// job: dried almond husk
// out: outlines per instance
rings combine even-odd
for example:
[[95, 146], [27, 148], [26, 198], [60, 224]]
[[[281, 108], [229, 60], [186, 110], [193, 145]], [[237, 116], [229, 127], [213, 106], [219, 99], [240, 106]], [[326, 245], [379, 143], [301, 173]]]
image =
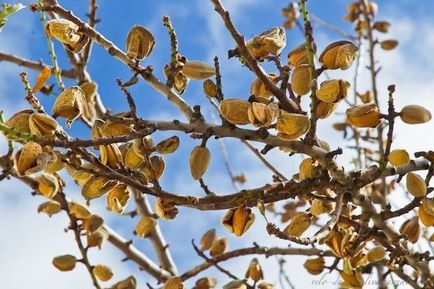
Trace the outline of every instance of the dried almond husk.
[[391, 151], [388, 157], [390, 164], [396, 167], [404, 166], [410, 163], [410, 157], [407, 151], [402, 149], [396, 149]]
[[220, 112], [224, 119], [233, 124], [238, 125], [242, 125], [250, 123], [248, 116], [248, 110], [250, 106], [250, 102], [240, 99], [224, 99], [220, 104]]
[[234, 280], [229, 282], [223, 286], [223, 289], [247, 289], [247, 285], [246, 285], [244, 280]]
[[320, 119], [324, 119], [329, 117], [336, 109], [338, 105], [337, 103], [330, 103], [319, 100], [318, 99], [316, 110], [317, 117]]
[[[264, 82], [258, 78], [255, 78], [252, 83], [250, 89], [250, 95], [254, 96], [256, 101], [264, 103], [268, 104], [267, 103], [273, 98], [274, 94], [269, 90], [267, 88]], [[274, 73], [270, 73], [268, 76], [272, 83], [277, 84], [279, 80], [278, 76]]]
[[41, 90], [41, 89], [44, 85], [51, 75], [51, 68], [46, 66], [43, 66], [43, 67], [39, 74], [38, 74], [36, 82], [32, 89], [31, 88], [32, 93], [35, 93]]
[[136, 289], [137, 283], [137, 282], [134, 276], [129, 276], [129, 277], [116, 283], [109, 288], [111, 289]]
[[331, 250], [334, 255], [338, 257], [342, 257], [341, 246], [343, 239], [343, 235], [340, 231], [335, 229], [335, 230], [330, 231], [326, 238], [321, 240], [320, 243], [325, 243]]
[[122, 166], [123, 165], [123, 161], [122, 154], [119, 148], [116, 144], [112, 143], [113, 144], [105, 145], [101, 145], [99, 146], [101, 161], [104, 165], [107, 165], [112, 168], [118, 168]]
[[[77, 184], [81, 187], [83, 187], [83, 186], [91, 176], [91, 173], [87, 172], [88, 171], [77, 170], [73, 169], [74, 171], [71, 172], [71, 176]], [[90, 169], [94, 168], [93, 167], [92, 165], [87, 163], [88, 164], [83, 165], [83, 168]], [[68, 166], [67, 166], [67, 168], [71, 168]]]
[[273, 285], [270, 283], [266, 282], [262, 282], [257, 285], [258, 289], [274, 289]]
[[176, 73], [174, 77], [174, 87], [176, 91], [180, 94], [181, 94], [187, 89], [189, 82], [189, 78], [181, 71], [180, 71]]
[[142, 156], [143, 157], [147, 156], [149, 151], [154, 151], [155, 149], [152, 139], [150, 136], [147, 136], [141, 139], [135, 139], [132, 146], [136, 153], [137, 154]]
[[359, 95], [360, 98], [362, 102], [366, 104], [372, 102], [372, 100], [374, 97], [373, 92], [369, 90], [367, 91], [363, 94]]
[[434, 199], [430, 198], [424, 198], [424, 200], [422, 202], [422, 206], [428, 215], [434, 216]]
[[54, 152], [49, 153], [50, 157], [43, 170], [46, 173], [52, 174], [57, 172], [63, 169], [66, 165], [63, 161], [63, 160], [65, 157], [65, 156], [62, 152], [56, 151], [52, 151]]
[[150, 55], [155, 45], [155, 41], [154, 37], [151, 32], [150, 32], [145, 28], [139, 25], [134, 25], [132, 29], [129, 32], [127, 36], [126, 41], [127, 55], [131, 58], [141, 60]]
[[39, 205], [37, 210], [39, 214], [40, 213], [42, 212], [46, 214], [50, 217], [55, 214], [59, 213], [61, 210], [61, 204], [58, 202], [53, 200], [49, 200], [49, 201], [43, 203]]
[[93, 233], [85, 235], [87, 236], [87, 246], [90, 247], [97, 247], [100, 249], [101, 249], [103, 245], [108, 238], [109, 238], [109, 234], [106, 229], [103, 228], [105, 227], [101, 227]]
[[359, 7], [358, 3], [352, 2], [353, 3], [349, 3], [347, 7], [347, 14], [342, 18], [345, 20], [351, 22], [358, 20], [361, 13], [361, 11], [359, 8]]
[[101, 216], [94, 214], [93, 213], [90, 217], [83, 220], [83, 224], [82, 225], [84, 230], [88, 232], [86, 233], [93, 233], [99, 229], [104, 223], [104, 219]]
[[74, 201], [71, 201], [69, 204], [69, 211], [72, 216], [77, 219], [83, 220], [88, 218], [92, 215], [90, 211], [86, 206]]
[[[101, 138], [102, 136], [101, 130], [105, 122], [103, 120], [97, 119], [96, 119], [93, 124], [91, 130], [91, 135], [93, 139], [97, 138]], [[99, 148], [97, 147], [93, 147], [97, 149]]]
[[311, 158], [306, 158], [300, 163], [299, 168], [299, 178], [300, 180], [304, 180], [313, 178], [317, 176], [319, 172], [317, 168], [317, 162]]
[[344, 271], [340, 273], [340, 275], [344, 281], [340, 284], [341, 288], [344, 289], [362, 289], [364, 282], [362, 275], [359, 271], [352, 271], [352, 274], [349, 274]]
[[42, 150], [42, 146], [35, 142], [31, 141], [25, 143], [23, 147], [16, 153], [15, 158], [15, 163], [16, 169], [18, 176], [23, 176], [35, 173], [34, 168], [38, 166], [37, 160], [39, 155], [43, 152]]
[[141, 166], [142, 172], [148, 182], [151, 182], [155, 180], [159, 180], [163, 174], [165, 169], [165, 163], [163, 158], [164, 157], [155, 155], [150, 158], [151, 166], [145, 166], [143, 163]]
[[363, 32], [368, 30], [369, 29], [369, 25], [368, 25], [367, 21], [361, 20], [359, 19], [356, 21], [355, 30], [358, 34], [364, 33]]
[[86, 182], [83, 187], [81, 191], [82, 196], [87, 200], [92, 200], [90, 199], [98, 198], [105, 194], [112, 189], [113, 189], [117, 182], [117, 181], [107, 179], [107, 178], [99, 176], [91, 176]]
[[142, 155], [136, 153], [136, 150], [132, 147], [134, 146], [130, 146], [127, 150], [126, 148], [124, 155], [123, 153], [123, 161], [126, 167], [127, 167], [134, 170], [141, 166], [144, 160], [143, 156], [140, 156]]
[[414, 217], [410, 219], [405, 221], [401, 226], [399, 232], [400, 230], [400, 233], [406, 236], [408, 240], [412, 243], [416, 243], [418, 241], [420, 234], [420, 227], [418, 219], [418, 217]]
[[388, 39], [390, 40], [385, 40], [380, 43], [380, 45], [382, 49], [387, 51], [392, 50], [398, 46], [399, 42], [397, 40], [393, 39]]
[[374, 128], [379, 124], [381, 120], [381, 116], [380, 112], [378, 108], [375, 104], [365, 104], [361, 105], [358, 105], [351, 108], [347, 109], [346, 113], [347, 117], [347, 121], [352, 125], [359, 128]]
[[423, 225], [429, 227], [434, 225], [434, 216], [429, 214], [428, 213], [425, 209], [426, 206], [420, 206], [418, 210], [418, 216]]
[[263, 103], [257, 102], [252, 102], [248, 110], [248, 117], [250, 122], [256, 127], [262, 127], [271, 125], [275, 118], [275, 116], [272, 112], [272, 110], [269, 105]]
[[212, 66], [204, 62], [198, 61], [187, 61], [184, 65], [182, 69], [182, 71], [186, 77], [190, 79], [201, 80], [207, 79], [215, 74], [215, 68]]
[[95, 100], [97, 93], [98, 88], [98, 84], [96, 82], [92, 81], [86, 81], [81, 84], [80, 83], [80, 88], [81, 88], [85, 95], [85, 97], [88, 103], [93, 103]]
[[226, 237], [220, 237], [216, 239], [215, 239], [210, 249], [210, 255], [212, 256], [216, 256], [222, 254], [227, 250], [228, 246], [228, 242]]
[[[360, 253], [356, 254], [358, 255], [346, 257], [345, 262], [346, 263], [345, 266], [348, 266], [348, 269], [351, 270], [355, 270], [361, 267], [363, 267], [369, 264], [369, 262], [367, 258], [367, 254], [358, 252]], [[343, 268], [346, 270], [347, 268]]]
[[[302, 64], [308, 64], [307, 51], [306, 47], [306, 43], [302, 43], [288, 53], [287, 57], [288, 59], [288, 65], [293, 66], [298, 66]], [[313, 48], [314, 54], [316, 51], [316, 46], [315, 44]]]
[[65, 48], [75, 53], [79, 53], [84, 47], [88, 43], [89, 39], [84, 33], [78, 32], [80, 27], [71, 21], [64, 19], [53, 19], [46, 22], [45, 31], [47, 36], [55, 38], [62, 43]]
[[257, 282], [262, 279], [263, 279], [263, 274], [262, 269], [257, 258], [253, 258], [250, 263], [248, 268], [245, 274], [245, 278], [250, 278], [254, 281]]
[[130, 133], [134, 131], [133, 130], [129, 125], [123, 123], [107, 120], [99, 129], [100, 135], [103, 137], [112, 136], [116, 136], [125, 135]]
[[208, 97], [212, 98], [217, 97], [217, 86], [211, 79], [207, 79], [203, 82], [203, 86], [204, 92]]
[[354, 60], [356, 56], [358, 51], [358, 47], [351, 42], [343, 40], [344, 41], [339, 41], [332, 43], [326, 47], [320, 55], [319, 60], [323, 65], [327, 69], [340, 69], [345, 70], [349, 68]]
[[73, 86], [66, 89], [57, 97], [52, 109], [52, 111], [55, 116], [59, 116], [65, 118], [67, 121], [67, 126], [70, 127], [73, 121], [80, 117], [84, 112], [87, 108], [86, 98], [82, 89], [78, 86]]
[[[5, 123], [6, 126], [13, 129], [17, 132], [24, 133], [28, 134], [31, 133], [29, 122], [29, 119], [33, 112], [31, 109], [27, 109], [18, 112], [11, 116]], [[12, 140], [16, 138], [12, 135], [6, 135], [6, 137], [10, 140]]]
[[169, 154], [175, 152], [179, 146], [180, 140], [179, 142], [179, 137], [175, 136], [172, 136], [162, 141], [156, 145], [156, 150], [161, 154]]
[[184, 287], [181, 277], [177, 276], [173, 277], [171, 277], [167, 280], [162, 288], [163, 289], [183, 289]]
[[26, 171], [26, 174], [29, 175], [42, 171], [46, 168], [53, 157], [54, 153], [50, 152], [44, 152], [44, 151], [37, 156], [36, 165]]
[[298, 237], [302, 235], [309, 227], [311, 224], [312, 220], [311, 215], [303, 212], [300, 212], [295, 215], [291, 218], [290, 222], [286, 228], [284, 230], [285, 233], [290, 236], [294, 236]]
[[333, 103], [339, 102], [339, 101], [347, 96], [350, 85], [350, 83], [344, 80], [339, 80], [334, 79], [330, 80], [327, 80], [322, 82], [319, 89], [316, 92], [316, 94], [317, 98], [324, 102]]
[[118, 184], [112, 189], [108, 192], [107, 197], [107, 207], [109, 210], [118, 214], [122, 214], [123, 213], [125, 208], [128, 204], [128, 202], [130, 198], [130, 193], [125, 185], [121, 184]]
[[430, 121], [432, 117], [430, 112], [428, 110], [421, 106], [417, 105], [408, 105], [404, 107], [403, 107], [400, 113], [400, 117], [402, 121], [408, 124], [420, 124], [425, 123]]
[[417, 174], [416, 174], [412, 172], [408, 172], [406, 178], [406, 187], [409, 193], [410, 193], [415, 197], [424, 197], [427, 193], [427, 186], [423, 178]]
[[157, 222], [154, 218], [145, 216], [143, 217], [142, 217], [136, 225], [135, 230], [136, 231], [134, 231], [137, 236], [141, 238], [145, 238], [147, 235], [153, 231], [157, 224]]
[[[296, 24], [297, 22], [297, 18], [298, 18], [300, 14], [300, 10], [298, 4], [295, 2], [291, 2], [287, 7], [282, 9], [282, 14], [286, 19], [286, 20], [283, 25], [285, 27], [283, 28], [289, 29], [293, 28]], [[265, 288], [261, 288], [259, 289], [263, 289]]]
[[281, 27], [274, 27], [262, 33], [247, 41], [246, 44], [248, 50], [252, 56], [258, 59], [262, 59], [266, 57], [271, 54], [274, 55], [279, 55], [286, 45], [286, 38], [285, 29]]
[[200, 243], [200, 249], [201, 251], [205, 251], [210, 249], [213, 243], [216, 238], [216, 230], [214, 229], [209, 229], [202, 237]]
[[310, 214], [311, 214], [316, 217], [320, 216], [320, 215], [325, 213], [329, 213], [333, 210], [333, 206], [332, 203], [329, 202], [324, 200], [318, 199], [314, 199], [311, 204], [311, 206], [309, 210]]
[[244, 234], [250, 227], [253, 223], [255, 219], [255, 215], [252, 213], [251, 209], [244, 206], [241, 206], [236, 209], [229, 209], [222, 218], [221, 221], [222, 225], [230, 232], [233, 233], [238, 237]]
[[291, 78], [291, 85], [293, 92], [297, 95], [301, 96], [306, 94], [310, 92], [311, 88], [311, 83], [312, 77], [310, 69], [310, 66], [306, 64], [302, 64], [295, 67], [296, 68], [292, 71]]
[[380, 261], [384, 259], [386, 255], [386, 252], [383, 246], [377, 246], [369, 250], [366, 256], [369, 263], [375, 263]]
[[190, 155], [190, 171], [192, 176], [194, 180], [197, 180], [201, 178], [205, 173], [209, 165], [210, 160], [211, 156], [209, 151], [208, 148], [200, 146], [196, 146], [192, 151]]
[[392, 24], [387, 21], [376, 21], [373, 26], [374, 29], [378, 31], [383, 33], [387, 33], [388, 32], [391, 25]]
[[106, 266], [107, 265], [98, 264], [93, 267], [92, 271], [95, 276], [96, 277], [101, 281], [106, 281], [110, 280], [113, 276], [113, 273], [110, 267]]
[[77, 261], [76, 257], [72, 255], [68, 254], [67, 255], [63, 255], [59, 256], [53, 258], [52, 261], [53, 266], [57, 268], [58, 270], [63, 272], [66, 271], [70, 271], [74, 269], [76, 265]]
[[211, 277], [205, 277], [197, 280], [195, 284], [196, 289], [211, 289], [215, 288], [217, 284], [217, 280], [215, 278]]
[[56, 195], [59, 190], [59, 181], [57, 177], [50, 174], [42, 174], [42, 175], [34, 179], [36, 180], [38, 184], [37, 189], [40, 194], [48, 198], [52, 198]]
[[161, 198], [157, 198], [155, 202], [155, 212], [160, 218], [167, 219], [174, 219], [178, 213], [178, 210], [174, 204], [169, 200]]
[[316, 258], [311, 258], [306, 260], [303, 266], [310, 274], [314, 275], [318, 275], [322, 273], [325, 267], [325, 261], [323, 257], [314, 257]]
[[298, 114], [292, 113], [283, 114], [277, 118], [276, 129], [278, 132], [277, 136], [282, 139], [287, 140], [294, 140], [302, 136], [308, 131], [310, 127], [310, 123], [309, 118], [305, 115]]

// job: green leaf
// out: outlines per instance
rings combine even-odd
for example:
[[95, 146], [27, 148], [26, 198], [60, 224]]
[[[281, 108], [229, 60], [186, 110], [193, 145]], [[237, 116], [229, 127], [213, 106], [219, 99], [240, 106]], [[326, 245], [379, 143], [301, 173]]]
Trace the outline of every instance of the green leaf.
[[19, 3], [12, 5], [5, 3], [6, 4], [2, 4], [2, 10], [0, 10], [0, 33], [3, 26], [4, 26], [6, 22], [8, 17], [22, 9], [26, 6], [20, 3]]

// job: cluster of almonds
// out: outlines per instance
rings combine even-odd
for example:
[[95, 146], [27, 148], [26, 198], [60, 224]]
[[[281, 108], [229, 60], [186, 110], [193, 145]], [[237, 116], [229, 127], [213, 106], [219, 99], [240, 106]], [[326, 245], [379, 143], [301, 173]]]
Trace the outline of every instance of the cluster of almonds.
[[290, 29], [294, 27], [297, 23], [297, 20], [300, 15], [299, 8], [298, 4], [295, 2], [291, 2], [288, 6], [282, 9], [282, 14], [285, 18], [285, 20], [283, 24], [281, 25], [286, 29]]
[[[119, 145], [115, 144], [101, 145], [95, 149], [99, 149], [101, 162], [106, 165], [113, 168], [124, 168], [130, 170], [133, 174], [135, 179], [140, 182], [146, 184], [154, 181], [160, 179], [164, 172], [165, 166], [163, 155], [175, 152], [179, 146], [179, 138], [175, 136], [170, 137], [154, 145], [152, 139], [148, 136]], [[88, 163], [83, 164], [79, 159], [73, 159], [73, 165], [67, 166], [67, 171], [82, 189], [82, 195], [87, 201], [107, 194], [107, 203], [108, 209], [121, 215], [128, 203], [130, 197], [130, 193], [125, 185], [98, 175], [93, 174], [92, 170], [96, 171], [92, 164]], [[94, 138], [115, 136], [128, 134], [134, 131], [132, 127], [126, 124], [118, 122], [96, 120], [92, 128], [92, 137]], [[157, 198], [155, 205], [156, 212], [159, 217], [167, 219], [171, 219], [175, 217], [177, 213], [177, 209], [165, 200]]]
[[[343, 280], [340, 284], [341, 288], [362, 288], [364, 284], [362, 273], [363, 267], [383, 260], [386, 255], [385, 249], [381, 246], [376, 246], [366, 251], [366, 240], [356, 245], [357, 234], [353, 228], [344, 224], [338, 224], [324, 239], [320, 240], [320, 244], [324, 244], [328, 246], [336, 257], [342, 258], [344, 261], [343, 270], [340, 275]], [[322, 273], [326, 267], [324, 258], [321, 256], [307, 259], [304, 264], [305, 269], [312, 275], [318, 275]]]
[[[178, 56], [177, 66], [179, 68], [174, 75], [174, 88], [178, 93], [182, 94], [187, 88], [190, 80], [203, 80], [207, 79], [215, 74], [215, 68], [204, 62], [195, 60], [189, 61], [183, 56]], [[166, 78], [168, 78], [170, 71], [170, 66], [165, 64], [163, 72]]]
[[201, 251], [205, 251], [209, 250], [211, 256], [216, 256], [225, 253], [228, 247], [228, 241], [226, 237], [219, 237], [217, 238], [215, 229], [209, 229], [202, 237], [200, 243], [200, 249]]
[[[87, 207], [75, 201], [71, 201], [68, 205], [69, 206], [68, 210], [70, 215], [76, 220], [81, 222], [79, 229], [85, 233], [87, 240], [87, 248], [97, 247], [101, 249], [101, 247], [108, 238], [109, 234], [103, 225], [105, 221], [99, 216], [91, 213]], [[78, 260], [75, 256], [69, 254], [58, 256], [53, 258], [52, 263], [59, 271], [70, 271], [74, 269]], [[94, 266], [93, 267], [93, 274], [101, 281], [107, 281], [111, 279], [113, 275], [112, 269], [105, 265], [99, 264]], [[53, 200], [46, 203], [54, 202]]]
[[[347, 13], [343, 18], [348, 21], [353, 23], [355, 27], [355, 31], [360, 35], [369, 29], [364, 13], [364, 9], [363, 5], [360, 1], [356, 1], [348, 4], [347, 9]], [[377, 21], [372, 24], [372, 30], [382, 33], [388, 33], [391, 23], [386, 21]], [[398, 46], [398, 41], [394, 39], [389, 39], [378, 42], [383, 50], [392, 50]], [[374, 2], [370, 1], [366, 4], [368, 17], [373, 17], [377, 14], [378, 10], [378, 5]]]
[[[252, 97], [250, 101], [239, 99], [225, 99], [220, 104], [220, 114], [229, 122], [236, 125], [242, 125], [251, 124], [257, 127], [268, 127], [274, 123], [279, 137], [286, 140], [293, 140], [298, 138], [305, 134], [310, 127], [309, 117], [303, 114], [289, 113], [279, 108], [277, 103], [273, 101], [273, 96], [272, 92], [268, 90], [263, 82], [259, 79], [255, 79], [251, 86], [251, 92]], [[301, 96], [306, 94], [311, 90], [312, 80], [312, 75], [308, 63], [308, 59], [305, 44], [303, 44], [288, 53], [288, 66], [293, 68], [291, 76], [291, 86], [294, 93]], [[318, 103], [317, 116], [320, 118], [326, 118], [334, 111], [339, 101], [347, 96], [348, 93], [349, 83], [343, 80], [328, 80], [323, 82], [317, 92]], [[349, 68], [355, 57], [358, 49], [355, 45], [347, 41], [338, 41], [328, 46], [321, 54], [320, 59], [325, 69], [345, 69]], [[262, 53], [255, 53], [254, 49], [252, 54], [258, 58], [264, 58], [264, 55], [275, 54], [275, 51], [270, 51], [267, 45], [257, 40], [263, 38], [253, 38], [251, 41], [255, 40], [256, 46]], [[280, 81], [276, 74], [270, 74], [269, 77], [272, 82], [276, 84]], [[268, 32], [263, 33], [269, 37], [277, 37], [276, 40], [282, 40], [275, 35]], [[282, 43], [279, 49], [283, 49], [285, 45]]]
[[[377, 106], [373, 103], [364, 104], [355, 106], [351, 108], [347, 109], [346, 113], [347, 117], [347, 122], [353, 126], [359, 128], [375, 128], [380, 124], [382, 116]], [[430, 112], [422, 106], [416, 105], [408, 105], [403, 107], [399, 113], [399, 115], [402, 121], [408, 124], [420, 124], [425, 123], [431, 120], [432, 116]]]
[[[200, 250], [205, 251], [209, 250], [211, 256], [216, 256], [222, 254], [226, 252], [228, 245], [228, 240], [224, 237], [216, 238], [216, 229], [211, 229], [204, 234], [201, 239], [200, 244]], [[250, 263], [245, 274], [245, 279], [252, 279], [256, 283], [264, 278], [262, 269], [257, 259], [253, 258]], [[196, 289], [211, 289], [216, 287], [217, 281], [216, 279], [208, 277], [199, 279], [196, 283]], [[246, 282], [248, 280], [236, 280], [229, 283], [223, 286], [223, 288], [230, 289], [247, 289]], [[271, 289], [274, 287], [272, 285], [266, 282], [262, 282], [257, 286], [262, 289]], [[226, 228], [228, 225], [223, 224]]]
[[[422, 200], [418, 210], [418, 216], [407, 220], [402, 224], [400, 230], [401, 234], [405, 235], [410, 242], [415, 243], [417, 242], [420, 236], [420, 227], [419, 220], [424, 226], [429, 227], [434, 226], [434, 198], [427, 198], [428, 188], [426, 182], [421, 176], [413, 172], [408, 172], [406, 176], [406, 188], [408, 192], [416, 198]], [[395, 149], [389, 155], [388, 160], [394, 167], [398, 168], [409, 164], [411, 160], [408, 153], [404, 150], [400, 149]], [[430, 238], [430, 240], [434, 240], [434, 233]], [[432, 151], [430, 155], [432, 156]]]

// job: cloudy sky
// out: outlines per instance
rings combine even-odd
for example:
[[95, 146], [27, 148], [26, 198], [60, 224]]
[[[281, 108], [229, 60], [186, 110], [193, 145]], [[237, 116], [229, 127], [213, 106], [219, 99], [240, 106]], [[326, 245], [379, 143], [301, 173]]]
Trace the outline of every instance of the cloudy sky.
[[[225, 97], [248, 98], [250, 84], [254, 77], [234, 59], [226, 60], [227, 51], [235, 46], [208, 0], [185, 0], [135, 1], [99, 1], [98, 18], [102, 19], [97, 28], [123, 50], [126, 35], [135, 23], [149, 28], [157, 39], [156, 47], [152, 55], [144, 61], [144, 65], [152, 64], [158, 77], [162, 79], [162, 66], [170, 60], [169, 40], [161, 21], [163, 15], [170, 15], [180, 41], [180, 51], [189, 58], [211, 63], [215, 55], [220, 56]], [[89, 277], [79, 265], [73, 272], [62, 273], [51, 267], [51, 257], [65, 253], [78, 254], [73, 236], [63, 230], [68, 224], [66, 217], [60, 214], [51, 218], [37, 214], [36, 208], [44, 199], [31, 196], [29, 189], [15, 180], [0, 182], [0, 277], [0, 289], [92, 288]], [[379, 39], [396, 38], [401, 42], [398, 48], [389, 52], [377, 51], [382, 69], [379, 75], [379, 91], [381, 100], [385, 104], [388, 84], [397, 84], [396, 104], [398, 108], [408, 104], [420, 104], [434, 112], [434, 63], [432, 51], [434, 51], [434, 18], [427, 12], [434, 8], [433, 1], [398, 0], [394, 1], [380, 1], [378, 18], [393, 23], [389, 35], [378, 35]], [[170, 244], [171, 251], [181, 273], [200, 263], [201, 259], [194, 254], [190, 244], [192, 238], [199, 239], [206, 230], [215, 226], [219, 235], [228, 237], [231, 249], [251, 245], [254, 240], [261, 245], [288, 245], [266, 235], [264, 223], [260, 217], [242, 239], [232, 236], [218, 224], [223, 212], [201, 212], [182, 208], [175, 222], [161, 221], [162, 230]], [[50, 63], [46, 45], [38, 15], [26, 10], [12, 16], [0, 34], [0, 51]], [[237, 0], [224, 2], [239, 29], [248, 38], [283, 22], [280, 9], [287, 5], [288, 1]], [[89, 66], [90, 75], [99, 83], [99, 91], [106, 105], [115, 112], [126, 111], [128, 106], [115, 81], [118, 77], [126, 81], [131, 75], [129, 70], [99, 47], [95, 46]], [[166, 190], [176, 193], [202, 195], [199, 184], [192, 181], [188, 169], [188, 154], [197, 143], [182, 135], [177, 134], [181, 139], [181, 147], [176, 153], [166, 158], [166, 170], [161, 183]], [[23, 98], [24, 94], [18, 74], [25, 70], [33, 81], [36, 75], [33, 71], [7, 63], [0, 62], [0, 108], [8, 117], [17, 111], [28, 107]], [[224, 140], [234, 173], [243, 173], [247, 179], [246, 188], [252, 188], [272, 181], [270, 172], [247, 150], [237, 140]], [[183, 119], [179, 112], [143, 81], [130, 89], [135, 98], [140, 116], [149, 119]], [[394, 148], [406, 148], [410, 153], [434, 148], [433, 123], [410, 127], [398, 122]], [[145, 288], [145, 282], [153, 282], [147, 274], [139, 271], [135, 265], [127, 262], [121, 263], [122, 255], [108, 244], [100, 251], [92, 249], [91, 262], [109, 264], [113, 269], [116, 281], [134, 273], [139, 281], [139, 288]], [[342, 20], [348, 0], [310, 0], [309, 4], [312, 14], [351, 33], [353, 27]], [[218, 193], [230, 193], [234, 190], [223, 164], [219, 143], [213, 140], [208, 144], [213, 152], [211, 166], [204, 178], [210, 188]], [[117, 218], [104, 211], [105, 201], [101, 199], [92, 203], [92, 209], [105, 217], [108, 224], [125, 236], [130, 236], [135, 222], [128, 218]], [[335, 148], [344, 145], [341, 134], [331, 129], [332, 122], [344, 120], [339, 113], [336, 117], [321, 122], [319, 136]], [[304, 258], [297, 258], [287, 265], [287, 272], [297, 289], [311, 285], [311, 280], [301, 267]], [[277, 152], [272, 152], [266, 157], [288, 177], [294, 174], [301, 157], [284, 158]], [[201, 104], [204, 112], [209, 115], [210, 108], [202, 92], [201, 83], [192, 81], [184, 98], [191, 104]], [[341, 35], [315, 24], [314, 31], [319, 51], [331, 42], [342, 39]], [[73, 12], [84, 20], [88, 1], [59, 1]], [[276, 260], [259, 258], [261, 262], [271, 264], [264, 269], [268, 281], [277, 285]], [[303, 41], [299, 29], [287, 31], [287, 46], [282, 55]], [[233, 270], [239, 275], [243, 274], [250, 258], [242, 258], [237, 261], [224, 263], [225, 267]], [[139, 240], [133, 237], [134, 244], [151, 257], [155, 257], [147, 240]], [[87, 138], [89, 134], [80, 123], [75, 123], [69, 134]], [[369, 86], [369, 74], [362, 68], [360, 92]], [[62, 68], [69, 68], [59, 44], [55, 43]], [[71, 198], [80, 199], [78, 190], [72, 183], [66, 192]], [[351, 81], [354, 72], [350, 70], [338, 73], [338, 77]], [[51, 107], [54, 98], [41, 95], [40, 99], [47, 108]], [[226, 278], [211, 270], [199, 276], [214, 275], [224, 282]], [[160, 132], [155, 137], [156, 142], [172, 134]], [[0, 139], [0, 153], [6, 152], [6, 142]], [[346, 156], [338, 159], [347, 164], [352, 156]], [[344, 112], [346, 108], [342, 105], [337, 112]], [[270, 66], [266, 66], [269, 72], [274, 72]], [[67, 86], [74, 84], [66, 79]]]

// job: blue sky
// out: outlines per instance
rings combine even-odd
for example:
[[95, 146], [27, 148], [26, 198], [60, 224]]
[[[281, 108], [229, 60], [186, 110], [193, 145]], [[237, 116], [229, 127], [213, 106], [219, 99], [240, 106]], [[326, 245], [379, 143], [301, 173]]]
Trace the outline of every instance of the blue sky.
[[[156, 46], [151, 56], [143, 61], [143, 65], [152, 64], [157, 77], [163, 79], [161, 67], [170, 60], [169, 39], [161, 21], [163, 15], [170, 15], [180, 42], [180, 52], [190, 59], [211, 63], [214, 56], [219, 56], [222, 68], [223, 86], [226, 97], [248, 98], [250, 84], [254, 76], [234, 59], [226, 60], [227, 50], [234, 48], [234, 43], [208, 0], [162, 0], [158, 1], [99, 1], [98, 17], [103, 21], [97, 25], [98, 30], [122, 49], [129, 29], [136, 23], [146, 27], [156, 36]], [[15, 181], [0, 182], [0, 226], [8, 229], [0, 231], [0, 248], [11, 248], [6, 251], [0, 250], [0, 288], [78, 288], [90, 288], [88, 277], [80, 268], [75, 272], [60, 273], [50, 266], [52, 256], [76, 251], [72, 236], [62, 232], [68, 221], [61, 215], [49, 219], [35, 212], [42, 198], [30, 197], [30, 191]], [[380, 73], [379, 86], [380, 91], [385, 97], [387, 84], [396, 83], [398, 106], [414, 103], [422, 104], [434, 112], [434, 101], [432, 97], [434, 73], [434, 36], [431, 29], [434, 21], [430, 12], [434, 7], [434, 1], [378, 1], [380, 9], [378, 19], [392, 21], [391, 36], [377, 35], [382, 39], [397, 37], [401, 41], [399, 48], [390, 52], [378, 52], [384, 67]], [[230, 249], [248, 245], [255, 241], [263, 245], [285, 244], [267, 236], [263, 222], [257, 214], [257, 221], [242, 239], [229, 235], [218, 223], [223, 212], [202, 212], [181, 208], [177, 220], [160, 222], [181, 273], [202, 261], [194, 253], [190, 244], [192, 238], [198, 239], [208, 228], [217, 227], [219, 235], [229, 237]], [[0, 35], [0, 51], [50, 63], [46, 45], [38, 15], [26, 10], [14, 15], [7, 23]], [[223, 2], [229, 10], [238, 28], [247, 38], [282, 23], [281, 8], [287, 5], [288, 1], [237, 0]], [[127, 110], [127, 104], [115, 81], [116, 77], [126, 81], [131, 75], [129, 70], [100, 47], [94, 46], [89, 68], [92, 78], [99, 83], [99, 92], [106, 106], [116, 112]], [[182, 145], [176, 153], [165, 158], [167, 167], [161, 185], [171, 193], [203, 195], [198, 183], [194, 183], [188, 171], [188, 158], [190, 150], [198, 143], [179, 133]], [[19, 78], [19, 72], [27, 71], [31, 80], [35, 80], [36, 72], [7, 63], [0, 62], [0, 108], [7, 116], [27, 106], [23, 99], [24, 94]], [[246, 187], [252, 188], [271, 181], [271, 175], [253, 155], [236, 140], [225, 140], [233, 169], [237, 173], [244, 173], [248, 180]], [[149, 119], [184, 119], [179, 112], [148, 85], [142, 81], [131, 88], [141, 117]], [[340, 27], [351, 33], [352, 25], [342, 20], [348, 1], [338, 0], [310, 0], [308, 3], [312, 13], [324, 20]], [[433, 130], [432, 124], [409, 128], [398, 124], [401, 133], [396, 136], [396, 145], [412, 151], [433, 148], [434, 138], [425, 132]], [[116, 280], [135, 273], [142, 288], [151, 278], [130, 263], [118, 264], [122, 256], [108, 244], [101, 252], [92, 252], [95, 262], [105, 262], [114, 268]], [[213, 140], [208, 144], [213, 153], [210, 168], [205, 177], [207, 184], [218, 193], [234, 192], [223, 165], [219, 144]], [[104, 211], [105, 199], [92, 202], [92, 209], [107, 217], [107, 222], [125, 236], [130, 235], [135, 222], [130, 219], [115, 218]], [[201, 82], [192, 80], [184, 97], [191, 104], [200, 104], [209, 121], [211, 108], [203, 95]], [[272, 152], [266, 157], [288, 177], [295, 173], [301, 157], [284, 158], [277, 152]], [[341, 135], [329, 128], [333, 122], [343, 120], [340, 115], [320, 123], [320, 136], [334, 148], [343, 145]], [[313, 26], [319, 51], [332, 41], [340, 40], [341, 36], [322, 27]], [[77, 16], [86, 20], [87, 1], [59, 1], [67, 8], [72, 9]], [[287, 45], [282, 55], [303, 41], [299, 29], [287, 31]], [[77, 121], [68, 132], [76, 137], [89, 137], [89, 132]], [[243, 275], [249, 258], [243, 258], [226, 266]], [[269, 282], [276, 283], [275, 260], [268, 260], [272, 266], [266, 266], [265, 272]], [[134, 239], [135, 245], [154, 258], [149, 241]], [[59, 44], [55, 44], [62, 68], [70, 69]], [[300, 287], [309, 285], [308, 278], [293, 276], [292, 282]], [[54, 98], [41, 95], [40, 99], [47, 108], [51, 108]], [[361, 92], [369, 83], [368, 73], [361, 73]], [[67, 192], [74, 198], [80, 198], [77, 188], [72, 185]], [[337, 73], [341, 78], [352, 80], [352, 70]], [[154, 138], [156, 142], [173, 134], [159, 133]], [[27, 280], [17, 280], [19, 271], [24, 271]], [[292, 262], [300, 265], [305, 259], [299, 258]], [[424, 135], [424, 141], [414, 142], [415, 138]], [[5, 152], [5, 142], [1, 139], [0, 149]], [[224, 280], [221, 275], [210, 269], [210, 273]], [[300, 276], [309, 276], [299, 266]], [[29, 245], [17, 246], [27, 239]], [[74, 85], [72, 81], [64, 79], [67, 85]], [[273, 72], [271, 66], [265, 65], [269, 72]], [[349, 162], [350, 157], [344, 158], [340, 161]], [[346, 108], [342, 106], [337, 110], [343, 112]]]

